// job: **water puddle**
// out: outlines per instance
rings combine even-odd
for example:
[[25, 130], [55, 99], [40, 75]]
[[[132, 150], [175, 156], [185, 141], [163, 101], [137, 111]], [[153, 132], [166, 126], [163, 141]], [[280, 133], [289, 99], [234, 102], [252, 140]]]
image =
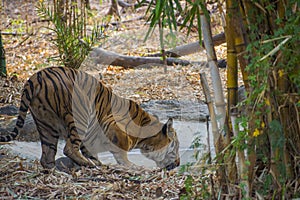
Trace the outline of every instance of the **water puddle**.
[[[178, 135], [180, 143], [180, 152], [181, 164], [186, 164], [186, 163], [194, 161], [193, 155], [195, 150], [191, 148], [192, 142], [196, 136], [201, 138], [201, 143], [206, 144], [207, 138], [207, 130], [206, 123], [203, 122], [207, 113], [206, 105], [200, 103], [190, 102], [180, 102], [171, 100], [173, 101], [151, 101], [142, 105], [147, 111], [160, 117], [161, 121], [165, 122], [169, 116], [174, 118], [174, 127]], [[7, 145], [5, 146], [14, 153], [26, 158], [33, 160], [39, 160], [41, 155], [41, 147], [40, 142], [28, 142], [16, 141], [11, 145]], [[138, 149], [136, 149], [129, 152], [128, 155], [129, 160], [138, 165], [144, 166], [150, 168], [155, 167], [155, 163], [153, 161], [146, 158], [140, 153]], [[111, 153], [105, 152], [98, 155], [101, 162], [105, 164], [114, 164], [116, 163]], [[63, 154], [63, 150], [65, 142], [63, 140], [59, 140], [58, 149], [56, 159], [61, 157], [65, 157]], [[198, 151], [205, 153], [208, 150], [202, 147]]]

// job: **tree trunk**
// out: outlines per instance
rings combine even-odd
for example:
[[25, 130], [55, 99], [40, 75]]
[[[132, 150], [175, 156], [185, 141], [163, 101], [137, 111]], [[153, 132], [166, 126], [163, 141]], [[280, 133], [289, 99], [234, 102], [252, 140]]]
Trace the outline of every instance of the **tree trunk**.
[[111, 0], [111, 5], [109, 10], [107, 14], [109, 19], [107, 20], [110, 21], [112, 17], [113, 16], [114, 16], [118, 22], [121, 18], [121, 17], [119, 13], [118, 6], [118, 1], [116, 0]]

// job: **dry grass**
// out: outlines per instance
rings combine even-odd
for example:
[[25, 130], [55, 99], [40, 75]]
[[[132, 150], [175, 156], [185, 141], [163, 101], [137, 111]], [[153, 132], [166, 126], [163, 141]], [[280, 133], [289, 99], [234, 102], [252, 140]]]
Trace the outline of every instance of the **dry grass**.
[[80, 199], [154, 199], [159, 198], [166, 199], [179, 198], [180, 192], [184, 185], [185, 176], [172, 172], [168, 172], [157, 170], [145, 170], [147, 169], [135, 170], [127, 169], [120, 166], [103, 166], [99, 168], [85, 168], [75, 169], [67, 173], [56, 170], [46, 171], [42, 168], [38, 161], [29, 162], [17, 156], [12, 155], [3, 148], [0, 151], [0, 183], [1, 181], [0, 193], [1, 199]]

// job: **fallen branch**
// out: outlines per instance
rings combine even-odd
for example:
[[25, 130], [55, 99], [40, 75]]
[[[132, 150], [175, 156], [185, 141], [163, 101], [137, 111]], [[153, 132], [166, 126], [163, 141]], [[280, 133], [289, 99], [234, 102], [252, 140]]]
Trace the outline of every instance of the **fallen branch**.
[[[121, 66], [126, 68], [133, 67], [143, 66], [143, 67], [155, 64], [162, 65], [163, 65], [163, 61], [161, 58], [149, 57], [143, 57], [129, 56], [115, 53], [115, 52], [108, 51], [101, 48], [94, 48], [90, 54], [90, 58], [97, 64], [104, 64], [108, 65]], [[167, 58], [167, 65], [181, 65], [185, 66], [191, 64], [189, 61], [179, 59], [175, 58]]]
[[[200, 51], [204, 48], [205, 48], [203, 41], [201, 47], [198, 40], [197, 42], [192, 43], [176, 47], [173, 49], [166, 51], [166, 56], [171, 57], [179, 57], [195, 53]], [[212, 37], [213, 42], [213, 45], [216, 46], [226, 42], [224, 33], [221, 33], [216, 35]], [[152, 54], [146, 55], [149, 57], [160, 57], [162, 56], [161, 53], [155, 53], [157, 54]]]
[[[118, 26], [118, 25], [132, 22], [144, 19], [144, 16], [140, 16], [132, 19], [120, 21], [110, 22], [109, 24], [113, 26]], [[107, 26], [108, 28], [108, 24], [103, 24], [105, 25], [101, 25], [106, 28]]]
[[1, 35], [9, 35], [16, 36], [20, 36], [29, 35], [27, 33], [23, 33], [13, 32], [1, 32]]
[[[153, 57], [144, 57], [130, 56], [124, 55], [109, 51], [103, 49], [98, 47], [93, 49], [90, 54], [89, 57], [95, 64], [100, 64], [117, 66], [121, 66], [126, 68], [135, 67], [150, 67], [154, 65], [164, 65], [163, 61], [161, 58]], [[167, 65], [179, 65], [186, 66], [192, 64], [194, 64], [202, 66], [206, 66], [207, 62], [206, 61], [194, 62], [189, 62], [189, 61], [176, 58], [169, 57], [168, 59], [167, 57]], [[225, 68], [227, 64], [226, 60], [222, 59], [217, 61], [218, 63], [218, 67], [221, 68]]]
[[146, 6], [151, 2], [147, 1], [143, 1], [141, 4], [141, 2], [130, 4], [132, 3], [128, 3], [122, 0], [118, 0], [118, 5], [123, 8], [127, 8], [131, 7], [136, 9], [137, 8], [144, 6]]

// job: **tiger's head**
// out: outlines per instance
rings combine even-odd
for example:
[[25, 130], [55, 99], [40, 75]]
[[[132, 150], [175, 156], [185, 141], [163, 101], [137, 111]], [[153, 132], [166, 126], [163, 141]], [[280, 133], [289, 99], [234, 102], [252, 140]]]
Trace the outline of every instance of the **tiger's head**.
[[173, 121], [171, 117], [165, 124], [163, 124], [161, 129], [158, 133], [153, 136], [143, 140], [143, 144], [141, 146], [140, 144], [141, 152], [145, 157], [155, 161], [156, 165], [160, 168], [164, 168], [168, 170], [172, 170], [180, 165], [179, 150], [179, 143], [176, 132], [175, 131], [173, 127]]

